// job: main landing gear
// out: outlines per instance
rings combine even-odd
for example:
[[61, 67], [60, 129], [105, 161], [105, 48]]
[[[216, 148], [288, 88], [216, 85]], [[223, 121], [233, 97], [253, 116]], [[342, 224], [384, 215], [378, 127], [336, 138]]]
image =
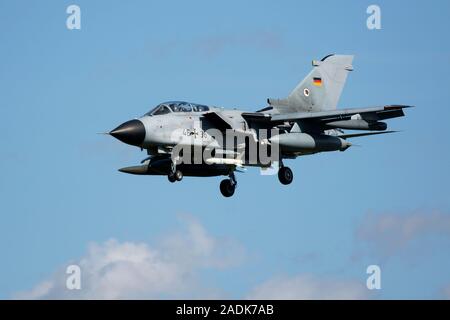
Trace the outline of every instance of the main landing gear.
[[[223, 196], [226, 197], [230, 197], [234, 195], [235, 190], [237, 183], [236, 179], [235, 178], [234, 172], [231, 172], [229, 176], [231, 178], [222, 180], [220, 184], [220, 190]], [[288, 167], [281, 165], [278, 172], [278, 176], [279, 180], [283, 185], [287, 185], [292, 183], [293, 179], [293, 174], [292, 170]]]
[[221, 181], [220, 186], [220, 190], [223, 196], [226, 197], [230, 197], [234, 194], [237, 183], [234, 173], [235, 172], [231, 172], [229, 176], [229, 179], [225, 179]]
[[279, 180], [283, 185], [287, 185], [293, 182], [293, 173], [291, 169], [288, 167], [282, 166], [279, 168], [278, 175]]
[[[230, 197], [234, 195], [237, 184], [236, 178], [235, 177], [234, 172], [230, 172], [229, 178], [221, 181], [220, 186], [220, 191], [224, 197]], [[278, 171], [278, 176], [280, 183], [284, 185], [288, 185], [292, 183], [293, 179], [293, 173], [291, 169], [281, 164], [281, 165]], [[183, 180], [183, 173], [174, 166], [173, 166], [168, 176], [168, 180], [172, 183]]]

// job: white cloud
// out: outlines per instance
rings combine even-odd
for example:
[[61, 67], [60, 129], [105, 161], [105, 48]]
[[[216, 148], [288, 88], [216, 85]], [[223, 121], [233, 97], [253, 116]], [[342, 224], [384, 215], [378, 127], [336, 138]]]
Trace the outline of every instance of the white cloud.
[[[87, 252], [82, 258], [68, 263], [53, 274], [30, 290], [17, 294], [14, 298], [31, 299], [181, 299], [186, 298], [190, 299], [229, 298], [226, 292], [207, 283], [203, 274], [212, 270], [219, 272], [240, 265], [246, 257], [244, 249], [234, 241], [211, 236], [200, 223], [191, 217], [185, 217], [183, 221], [184, 231], [165, 235], [155, 246], [146, 243], [122, 242], [112, 239], [102, 243], [94, 243], [89, 246]], [[368, 298], [368, 291], [365, 286], [365, 279], [349, 280], [339, 280], [331, 277], [325, 278], [307, 274], [299, 274], [291, 277], [274, 277], [251, 289], [245, 298], [256, 299], [361, 299]], [[67, 276], [65, 268], [72, 264], [78, 265], [81, 270], [81, 290], [67, 290], [66, 285]], [[233, 270], [226, 270], [231, 276]]]
[[30, 291], [20, 293], [15, 297], [25, 299], [45, 299], [49, 298], [68, 299], [108, 299], [149, 298], [216, 298], [224, 295], [221, 291], [204, 285], [197, 274], [204, 268], [222, 269], [236, 265], [244, 258], [243, 248], [228, 239], [218, 239], [209, 235], [200, 223], [191, 218], [185, 218], [186, 231], [164, 237], [160, 245], [152, 247], [145, 243], [122, 242], [112, 239], [100, 244], [90, 244], [86, 255], [77, 261], [70, 263], [79, 265], [81, 269], [81, 290], [66, 290], [66, 278], [65, 267], [58, 270], [53, 276], [39, 284]]
[[253, 289], [248, 296], [249, 299], [365, 299], [369, 298], [369, 292], [365, 285], [365, 281], [347, 280], [338, 280], [331, 278], [322, 278], [314, 275], [303, 274], [290, 277], [276, 277], [265, 282]]
[[440, 295], [442, 299], [450, 300], [450, 284], [448, 284], [448, 285], [444, 287], [441, 289], [441, 293]]
[[361, 240], [368, 244], [384, 256], [389, 256], [394, 254], [411, 244], [415, 240], [430, 235], [439, 235], [450, 236], [450, 214], [446, 214], [439, 212], [421, 212], [419, 211], [406, 214], [385, 213], [379, 214], [370, 213], [365, 215], [361, 224], [358, 228], [356, 234], [358, 240]]

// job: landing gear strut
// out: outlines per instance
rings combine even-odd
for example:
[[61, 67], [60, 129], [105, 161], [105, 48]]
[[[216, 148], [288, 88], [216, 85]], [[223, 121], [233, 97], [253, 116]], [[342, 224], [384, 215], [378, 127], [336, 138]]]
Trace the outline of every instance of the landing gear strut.
[[222, 180], [220, 184], [220, 190], [223, 196], [226, 197], [230, 197], [234, 194], [237, 183], [234, 173], [235, 172], [231, 172], [229, 176], [231, 178]]
[[288, 167], [282, 166], [279, 168], [278, 175], [279, 180], [283, 185], [287, 185], [293, 182], [293, 173], [291, 169]]
[[179, 170], [177, 170], [175, 165], [173, 163], [171, 167], [171, 171], [168, 175], [168, 180], [172, 183], [176, 181], [181, 181], [183, 178], [183, 173]]

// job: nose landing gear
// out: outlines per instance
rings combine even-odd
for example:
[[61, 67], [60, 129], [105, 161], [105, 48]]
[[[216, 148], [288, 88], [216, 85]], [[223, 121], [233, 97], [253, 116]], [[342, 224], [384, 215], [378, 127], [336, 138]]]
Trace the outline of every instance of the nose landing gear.
[[183, 178], [183, 173], [179, 170], [177, 170], [175, 165], [173, 164], [172, 164], [170, 173], [168, 175], [168, 180], [172, 183], [176, 182], [177, 181], [181, 181]]
[[183, 174], [180, 170], [176, 170], [174, 173], [170, 173], [168, 176], [168, 180], [172, 183], [176, 182], [177, 181], [181, 181], [183, 178]]

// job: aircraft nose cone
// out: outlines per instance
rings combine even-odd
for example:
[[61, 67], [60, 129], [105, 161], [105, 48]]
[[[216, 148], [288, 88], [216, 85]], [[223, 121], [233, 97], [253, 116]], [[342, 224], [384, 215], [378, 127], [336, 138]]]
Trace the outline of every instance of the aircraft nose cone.
[[122, 124], [116, 128], [112, 130], [109, 134], [119, 140], [127, 144], [137, 146], [141, 146], [144, 140], [146, 133], [145, 128], [142, 122], [138, 120], [131, 120]]

